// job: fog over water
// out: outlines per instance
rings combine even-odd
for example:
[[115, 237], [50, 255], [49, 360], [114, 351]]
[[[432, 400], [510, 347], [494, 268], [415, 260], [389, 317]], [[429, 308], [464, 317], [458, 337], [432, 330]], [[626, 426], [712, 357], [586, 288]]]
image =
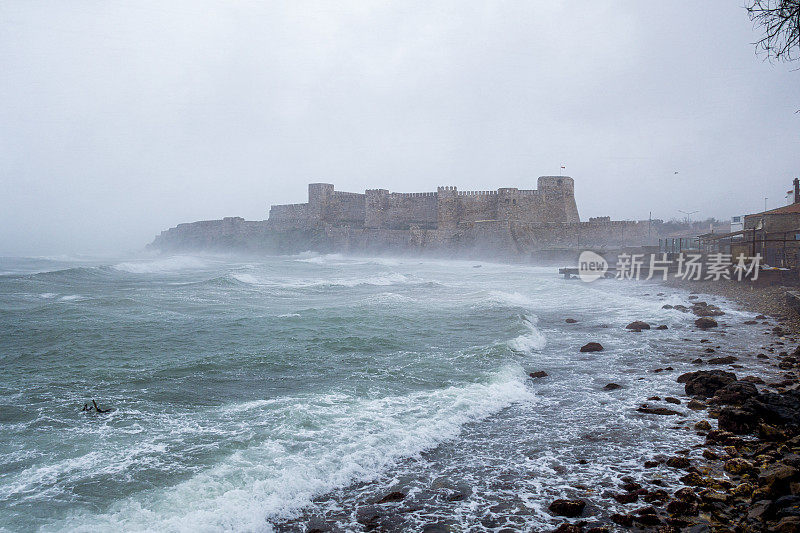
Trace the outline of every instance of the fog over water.
[[752, 44], [758, 37], [740, 3], [727, 0], [654, 2], [298, 2], [270, 3], [205, 1], [56, 3], [22, 0], [0, 3], [0, 255], [28, 255], [139, 250], [161, 230], [188, 221], [235, 216], [264, 220], [270, 204], [304, 201], [308, 181], [326, 181], [351, 192], [377, 187], [401, 191], [429, 191], [446, 184], [465, 189], [534, 188], [537, 175], [558, 173], [561, 163], [576, 182], [576, 196], [581, 217], [610, 215], [614, 218], [673, 218], [680, 209], [723, 218], [760, 209], [782, 205], [792, 178], [798, 174], [800, 75], [785, 64], [771, 65], [756, 57]]

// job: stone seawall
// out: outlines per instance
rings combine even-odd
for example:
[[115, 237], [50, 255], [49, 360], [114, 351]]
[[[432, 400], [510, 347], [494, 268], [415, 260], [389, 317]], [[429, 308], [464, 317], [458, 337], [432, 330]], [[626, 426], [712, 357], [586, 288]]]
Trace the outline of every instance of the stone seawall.
[[[648, 223], [629, 221], [539, 224], [515, 221], [480, 221], [460, 224], [452, 228], [434, 229], [413, 225], [408, 229], [370, 228], [324, 224], [299, 228], [291, 224], [283, 224], [278, 221], [247, 221], [238, 217], [229, 217], [225, 219], [182, 224], [163, 232], [147, 247], [168, 252], [183, 251], [203, 251], [281, 254], [297, 253], [308, 250], [324, 253], [338, 252], [353, 253], [418, 253], [470, 257], [483, 257], [507, 260], [517, 260], [546, 257], [551, 250], [607, 247], [638, 246], [648, 244]], [[650, 239], [657, 239], [658, 233], [651, 228]]]

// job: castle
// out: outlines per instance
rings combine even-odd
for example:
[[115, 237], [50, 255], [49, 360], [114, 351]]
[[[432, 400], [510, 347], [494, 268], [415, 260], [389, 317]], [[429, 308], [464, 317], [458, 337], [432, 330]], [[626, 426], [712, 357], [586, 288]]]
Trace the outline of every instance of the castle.
[[523, 190], [515, 188], [501, 188], [495, 191], [460, 191], [451, 186], [438, 187], [437, 192], [407, 193], [390, 192], [385, 189], [367, 189], [364, 194], [336, 191], [333, 184], [321, 183], [308, 184], [308, 203], [271, 206], [268, 222], [282, 229], [315, 227], [325, 224], [358, 228], [397, 230], [407, 230], [414, 228], [437, 230], [455, 230], [461, 225], [485, 221], [520, 222], [533, 224], [550, 223], [580, 223], [574, 195], [574, 180], [566, 176], [543, 176], [538, 178], [537, 190]]
[[502, 188], [492, 191], [460, 191], [454, 186], [438, 187], [436, 192], [399, 193], [381, 189], [366, 190], [364, 194], [336, 191], [333, 184], [315, 183], [308, 185], [308, 201], [304, 203], [271, 206], [268, 220], [249, 221], [236, 217], [181, 224], [160, 233], [150, 247], [169, 251], [192, 250], [236, 251], [251, 253], [296, 253], [304, 251], [368, 253], [428, 253], [452, 256], [518, 260], [542, 260], [557, 254], [592, 247], [642, 246], [657, 239], [657, 230], [650, 221], [614, 221], [607, 217], [590, 218], [586, 223], [580, 221], [575, 199], [573, 178], [566, 176], [543, 176], [538, 178], [536, 190]]

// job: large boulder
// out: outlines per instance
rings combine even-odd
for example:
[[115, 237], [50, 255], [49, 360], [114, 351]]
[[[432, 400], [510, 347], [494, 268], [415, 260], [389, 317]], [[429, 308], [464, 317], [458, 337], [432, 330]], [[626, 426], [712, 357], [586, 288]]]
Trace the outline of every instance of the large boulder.
[[651, 329], [651, 325], [647, 323], [642, 321], [634, 321], [627, 325], [626, 329], [632, 330], [636, 330], [640, 331], [644, 329]]
[[759, 427], [759, 417], [751, 409], [745, 409], [726, 407], [721, 410], [718, 415], [718, 426], [720, 430], [727, 431], [736, 434], [746, 434], [751, 433]]
[[716, 320], [706, 317], [702, 317], [695, 320], [695, 325], [699, 328], [706, 329], [719, 326]]
[[775, 393], [765, 393], [749, 399], [745, 402], [743, 407], [752, 411], [767, 423], [779, 426], [788, 425], [800, 425], [800, 391], [796, 390], [792, 390], [781, 394]]
[[582, 514], [586, 504], [585, 501], [578, 499], [574, 500], [562, 499], [557, 499], [550, 504], [549, 509], [552, 514], [560, 516], [571, 517], [576, 517]]
[[733, 381], [717, 391], [709, 403], [720, 404], [728, 404], [741, 405], [747, 400], [755, 397], [759, 395], [758, 390], [754, 384], [743, 381]]
[[605, 348], [599, 343], [595, 342], [590, 342], [580, 348], [580, 352], [594, 352], [601, 351]]
[[711, 370], [707, 371], [698, 371], [686, 373], [678, 377], [678, 383], [685, 383], [685, 393], [690, 396], [699, 396], [705, 398], [712, 397], [719, 390], [731, 383], [737, 380], [736, 375], [731, 372], [727, 372], [719, 370]]

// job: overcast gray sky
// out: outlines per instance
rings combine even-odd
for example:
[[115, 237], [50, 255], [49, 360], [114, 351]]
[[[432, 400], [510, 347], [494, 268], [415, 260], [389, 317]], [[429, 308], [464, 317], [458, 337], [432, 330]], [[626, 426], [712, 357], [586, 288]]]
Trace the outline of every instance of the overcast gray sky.
[[0, 3], [0, 254], [45, 254], [137, 250], [162, 230], [181, 222], [235, 216], [258, 220], [267, 218], [269, 204], [305, 201], [308, 181], [326, 181], [350, 192], [379, 187], [399, 191], [428, 191], [446, 183], [463, 189], [534, 188], [538, 175], [557, 174], [561, 163], [575, 180], [580, 217], [611, 215], [614, 219], [673, 218], [680, 209], [722, 218], [758, 210], [782, 205], [792, 178], [800, 175], [800, 73], [798, 64], [769, 64], [756, 57], [751, 43], [758, 37], [738, 0], [625, 1], [375, 2], [72, 1], [6, 0]]

